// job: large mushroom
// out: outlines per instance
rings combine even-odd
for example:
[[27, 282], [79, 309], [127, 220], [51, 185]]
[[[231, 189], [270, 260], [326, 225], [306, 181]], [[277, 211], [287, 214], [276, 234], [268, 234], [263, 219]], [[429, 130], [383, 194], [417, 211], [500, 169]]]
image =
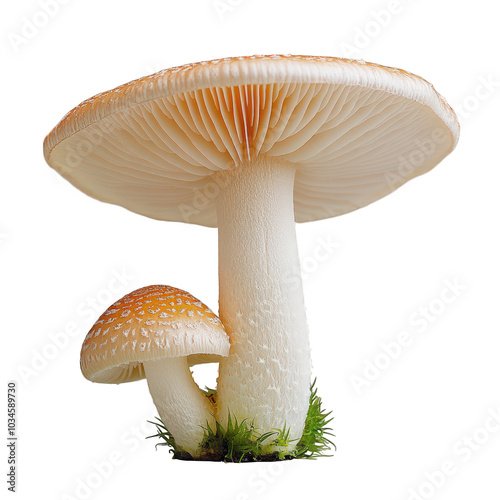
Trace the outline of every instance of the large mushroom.
[[162, 421], [174, 438], [178, 448], [196, 458], [204, 452], [200, 448], [206, 429], [215, 427], [214, 417], [215, 409], [213, 404], [199, 388], [193, 378], [189, 367], [200, 363], [217, 362], [229, 353], [229, 339], [219, 319], [207, 306], [187, 292], [176, 288], [163, 285], [154, 285], [135, 290], [113, 304], [102, 314], [85, 338], [81, 352], [81, 370], [87, 379], [94, 382], [119, 384], [146, 378], [149, 389]]
[[287, 278], [299, 264], [294, 224], [337, 216], [372, 203], [417, 176], [428, 171], [454, 149], [460, 131], [454, 112], [428, 82], [408, 72], [359, 61], [325, 57], [283, 56], [256, 56], [201, 62], [163, 71], [90, 98], [68, 113], [45, 140], [44, 151], [47, 162], [80, 190], [98, 199], [156, 219], [194, 223], [219, 228], [220, 317], [229, 334], [232, 346], [229, 357], [221, 362], [217, 398], [217, 418], [224, 423], [229, 413], [240, 419], [250, 419], [261, 432], [286, 427], [290, 433], [290, 451], [302, 433], [307, 412], [311, 373], [308, 334], [302, 288]]

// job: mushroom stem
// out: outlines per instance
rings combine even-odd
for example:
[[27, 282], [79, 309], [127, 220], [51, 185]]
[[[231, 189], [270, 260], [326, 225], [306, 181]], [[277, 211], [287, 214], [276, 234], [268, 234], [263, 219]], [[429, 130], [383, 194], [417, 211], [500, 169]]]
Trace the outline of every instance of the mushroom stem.
[[149, 389], [155, 405], [165, 426], [173, 436], [178, 447], [195, 457], [199, 456], [201, 443], [203, 439], [204, 431], [208, 423], [212, 428], [214, 424], [214, 409], [208, 398], [204, 395], [195, 382], [189, 369], [186, 357], [173, 357], [143, 362]]
[[[295, 170], [293, 165], [272, 158], [260, 157], [218, 174], [219, 193], [216, 201], [219, 232], [219, 316], [230, 336], [231, 348], [229, 356], [220, 362], [217, 396], [217, 420], [225, 422], [229, 413], [240, 421], [246, 419], [262, 432], [285, 427], [290, 431], [290, 440], [297, 440], [301, 438], [308, 409], [311, 373], [310, 352], [294, 220], [293, 193]], [[287, 449], [292, 450], [298, 441], [292, 441]]]

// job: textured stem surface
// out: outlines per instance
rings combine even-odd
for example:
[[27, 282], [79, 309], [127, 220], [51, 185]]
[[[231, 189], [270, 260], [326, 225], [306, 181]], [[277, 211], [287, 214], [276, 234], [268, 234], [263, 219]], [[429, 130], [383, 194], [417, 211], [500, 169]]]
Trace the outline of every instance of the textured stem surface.
[[[286, 425], [292, 440], [301, 438], [308, 407], [311, 372], [309, 343], [296, 239], [293, 205], [294, 166], [272, 159], [261, 157], [253, 161], [241, 164], [238, 168], [219, 174], [218, 182], [220, 190], [217, 200], [217, 213], [219, 232], [220, 317], [231, 339], [230, 356], [221, 360], [217, 391], [217, 419], [225, 423], [229, 412], [240, 421], [246, 418], [263, 433]], [[290, 449], [296, 444], [291, 442]]]
[[165, 426], [173, 436], [178, 447], [196, 457], [200, 454], [199, 446], [203, 440], [204, 430], [208, 424], [214, 429], [213, 407], [208, 398], [204, 395], [195, 382], [189, 369], [186, 357], [175, 357], [143, 362], [149, 389], [156, 407]]

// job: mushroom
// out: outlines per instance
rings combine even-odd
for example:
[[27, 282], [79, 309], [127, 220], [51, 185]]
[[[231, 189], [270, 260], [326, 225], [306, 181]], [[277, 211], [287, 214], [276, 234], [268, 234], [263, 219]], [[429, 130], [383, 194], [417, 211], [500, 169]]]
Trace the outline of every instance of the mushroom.
[[207, 425], [214, 427], [214, 405], [204, 394], [193, 379], [189, 366], [201, 363], [217, 362], [229, 353], [229, 339], [218, 317], [205, 305], [190, 294], [177, 288], [161, 285], [152, 285], [133, 291], [109, 307], [100, 317], [85, 338], [81, 352], [81, 369], [84, 376], [91, 381], [101, 383], [124, 383], [146, 378], [151, 395], [163, 422], [174, 438], [177, 446], [194, 457], [199, 457], [200, 448]]
[[217, 419], [223, 423], [231, 413], [238, 419], [250, 419], [263, 432], [286, 426], [291, 440], [290, 451], [302, 433], [307, 412], [311, 374], [308, 334], [302, 287], [298, 276], [291, 284], [290, 275], [299, 265], [294, 223], [336, 217], [369, 204], [432, 168], [454, 149], [460, 131], [455, 113], [428, 82], [408, 72], [364, 62], [335, 58], [273, 55], [221, 59], [169, 69], [129, 83], [89, 99], [68, 113], [45, 139], [44, 152], [47, 163], [78, 188], [93, 197], [155, 219], [186, 222], [219, 228], [219, 315], [231, 339], [231, 353], [219, 366]]

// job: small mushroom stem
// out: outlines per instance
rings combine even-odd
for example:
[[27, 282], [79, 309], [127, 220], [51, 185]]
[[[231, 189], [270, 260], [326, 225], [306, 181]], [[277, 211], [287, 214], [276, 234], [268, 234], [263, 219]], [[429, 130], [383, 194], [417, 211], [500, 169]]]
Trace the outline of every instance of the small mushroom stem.
[[178, 447], [189, 453], [195, 458], [199, 456], [201, 443], [207, 423], [213, 428], [214, 424], [214, 409], [208, 398], [204, 395], [195, 382], [189, 369], [186, 357], [173, 357], [143, 362], [149, 389], [155, 405], [165, 426], [173, 436]]
[[[229, 413], [240, 421], [246, 419], [262, 432], [286, 428], [290, 431], [290, 440], [297, 440], [301, 438], [308, 409], [311, 375], [310, 351], [295, 229], [293, 198], [295, 166], [272, 158], [260, 157], [255, 160], [244, 163], [232, 170], [219, 173], [217, 180], [220, 190], [216, 201], [219, 232], [219, 316], [230, 336], [231, 348], [229, 357], [221, 359], [217, 390], [217, 419], [224, 423]], [[292, 441], [287, 449], [292, 450], [297, 441]]]

